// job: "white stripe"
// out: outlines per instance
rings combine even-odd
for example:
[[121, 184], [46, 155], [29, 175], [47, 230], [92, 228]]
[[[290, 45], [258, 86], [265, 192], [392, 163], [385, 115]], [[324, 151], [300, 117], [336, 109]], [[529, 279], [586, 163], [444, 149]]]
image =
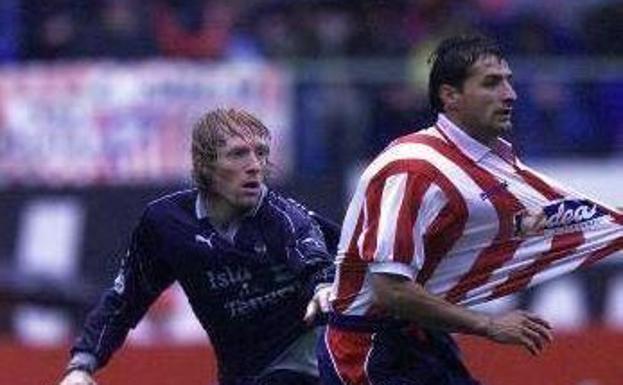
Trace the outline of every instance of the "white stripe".
[[431, 225], [438, 216], [443, 208], [448, 204], [449, 200], [443, 192], [440, 187], [435, 184], [432, 184], [423, 196], [417, 216], [416, 222], [413, 229], [414, 245], [414, 259], [413, 264], [417, 271], [421, 270], [424, 263], [425, 256], [424, 243], [424, 236], [428, 231]]
[[400, 211], [403, 202], [408, 176], [405, 172], [388, 177], [385, 182], [381, 198], [381, 203], [377, 233], [376, 248], [374, 255], [374, 262], [390, 261], [394, 260], [394, 247], [396, 235], [396, 229]]
[[338, 246], [337, 259], [338, 261], [342, 260], [353, 238], [359, 216], [363, 208], [365, 193], [364, 195], [365, 190], [364, 186], [360, 184], [355, 193], [349, 205], [344, 219], [342, 225], [339, 243]]
[[374, 299], [372, 291], [371, 277], [371, 273], [366, 273], [362, 285], [361, 290], [357, 294], [355, 298], [350, 305], [346, 311], [346, 314], [355, 315], [365, 315], [368, 310], [369, 306], [373, 303]]
[[365, 375], [365, 376], [369, 383], [369, 385], [373, 385], [372, 380], [369, 375], [369, 371], [368, 369], [370, 360], [370, 356], [371, 358], [374, 347], [374, 341], [377, 335], [377, 333], [373, 333], [371, 336], [371, 340], [370, 347], [366, 355], [364, 362], [363, 368]]

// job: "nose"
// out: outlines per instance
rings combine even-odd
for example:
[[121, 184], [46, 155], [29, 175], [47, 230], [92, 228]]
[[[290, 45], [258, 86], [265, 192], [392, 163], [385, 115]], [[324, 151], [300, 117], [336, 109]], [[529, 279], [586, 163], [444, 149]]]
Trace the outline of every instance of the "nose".
[[251, 152], [249, 157], [249, 161], [247, 167], [247, 172], [254, 174], [260, 172], [263, 166], [263, 159], [259, 156], [253, 152]]
[[505, 82], [504, 92], [503, 97], [504, 97], [504, 101], [510, 102], [514, 102], [517, 98], [517, 94], [514, 89], [511, 83], [507, 82]]

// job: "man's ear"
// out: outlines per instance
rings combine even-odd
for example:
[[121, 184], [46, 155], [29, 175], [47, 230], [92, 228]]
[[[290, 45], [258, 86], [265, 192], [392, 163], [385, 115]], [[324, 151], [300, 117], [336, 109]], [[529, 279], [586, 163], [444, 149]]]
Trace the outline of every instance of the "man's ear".
[[445, 111], [451, 111], [455, 110], [459, 101], [461, 95], [458, 89], [452, 86], [447, 84], [442, 84], [439, 90], [439, 95], [443, 105]]

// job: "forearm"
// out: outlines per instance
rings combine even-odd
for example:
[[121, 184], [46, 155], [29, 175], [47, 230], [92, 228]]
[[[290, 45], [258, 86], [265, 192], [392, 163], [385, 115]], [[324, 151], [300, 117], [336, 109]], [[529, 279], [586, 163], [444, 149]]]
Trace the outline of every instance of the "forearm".
[[414, 322], [426, 328], [439, 329], [449, 332], [457, 332], [482, 336], [499, 343], [521, 345], [533, 354], [538, 354], [549, 343], [553, 340], [550, 326], [545, 320], [534, 314], [519, 310], [493, 317], [467, 309], [444, 300], [429, 293], [420, 285], [406, 278], [395, 275], [385, 274], [372, 274], [376, 304], [396, 317]]
[[484, 336], [487, 334], [487, 327], [491, 321], [489, 316], [468, 309], [451, 303], [441, 298], [428, 293], [425, 289], [413, 281], [386, 274], [373, 274], [373, 283], [375, 291], [375, 303], [386, 311], [401, 319], [412, 321], [426, 328]]
[[138, 310], [140, 304], [133, 306], [128, 306], [126, 299], [120, 296], [112, 290], [107, 290], [96, 307], [90, 312], [86, 319], [83, 330], [72, 349], [72, 357], [79, 353], [86, 353], [93, 356], [96, 360], [96, 365], [92, 368], [91, 372], [107, 363], [110, 357], [123, 343], [130, 329], [134, 325], [133, 320], [140, 317], [142, 314], [134, 314], [137, 310], [143, 313], [142, 309]]

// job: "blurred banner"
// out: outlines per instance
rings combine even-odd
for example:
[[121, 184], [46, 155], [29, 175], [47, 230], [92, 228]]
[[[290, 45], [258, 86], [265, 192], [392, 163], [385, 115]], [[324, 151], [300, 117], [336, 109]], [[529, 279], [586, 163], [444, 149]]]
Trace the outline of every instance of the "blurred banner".
[[216, 107], [242, 107], [256, 114], [271, 128], [275, 143], [274, 160], [279, 166], [279, 172], [286, 173], [291, 168], [290, 139], [291, 114], [290, 75], [281, 67], [256, 63], [219, 64], [180, 62], [166, 63], [153, 61], [135, 64], [96, 63], [12, 66], [0, 69], [0, 185], [68, 185], [117, 184], [178, 181], [187, 177], [190, 164], [189, 135], [192, 124], [201, 114]]

